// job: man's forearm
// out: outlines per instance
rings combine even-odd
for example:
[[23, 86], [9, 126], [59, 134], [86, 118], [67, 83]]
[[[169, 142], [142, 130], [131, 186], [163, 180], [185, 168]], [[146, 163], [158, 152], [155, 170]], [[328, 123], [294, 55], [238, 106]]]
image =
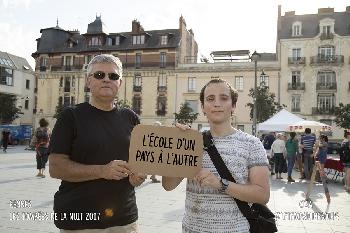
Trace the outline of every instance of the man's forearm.
[[104, 165], [87, 165], [78, 163], [71, 160], [69, 158], [67, 155], [62, 155], [52, 154], [49, 158], [49, 171], [51, 177], [71, 182], [80, 182], [98, 179], [102, 178], [101, 173], [102, 175], [102, 170]]

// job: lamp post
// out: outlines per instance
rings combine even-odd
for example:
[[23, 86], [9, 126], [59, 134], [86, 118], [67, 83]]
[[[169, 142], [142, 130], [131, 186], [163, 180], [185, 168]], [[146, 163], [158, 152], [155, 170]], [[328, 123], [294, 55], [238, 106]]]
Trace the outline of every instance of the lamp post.
[[261, 55], [255, 51], [254, 52], [250, 57], [253, 62], [254, 60], [254, 69], [255, 73], [254, 80], [254, 90], [253, 105], [254, 103], [253, 110], [253, 118], [252, 133], [255, 137], [256, 136], [256, 132], [257, 118], [257, 109], [256, 102], [257, 98], [256, 100], [257, 92], [257, 62], [259, 58]]

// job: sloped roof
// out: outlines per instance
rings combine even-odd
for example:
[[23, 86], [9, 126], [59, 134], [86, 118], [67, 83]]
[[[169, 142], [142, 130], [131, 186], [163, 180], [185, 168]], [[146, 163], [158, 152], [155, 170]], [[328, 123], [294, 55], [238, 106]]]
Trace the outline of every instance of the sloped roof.
[[25, 58], [14, 55], [9, 53], [3, 52], [0, 51], [0, 57], [1, 59], [5, 59], [8, 61], [10, 61], [10, 65], [4, 64], [1, 63], [0, 65], [3, 66], [9, 67], [13, 69], [29, 71], [33, 71], [32, 67], [30, 66], [28, 62]]
[[[312, 38], [318, 35], [319, 31], [319, 21], [325, 18], [330, 18], [335, 20], [335, 24], [334, 29], [335, 33], [341, 36], [350, 36], [350, 12], [333, 12], [331, 13], [316, 14], [298, 15], [293, 15], [281, 16], [281, 28], [278, 35], [278, 39], [299, 38]], [[302, 24], [302, 35], [297, 37], [292, 37], [292, 26], [295, 21], [300, 21]]]

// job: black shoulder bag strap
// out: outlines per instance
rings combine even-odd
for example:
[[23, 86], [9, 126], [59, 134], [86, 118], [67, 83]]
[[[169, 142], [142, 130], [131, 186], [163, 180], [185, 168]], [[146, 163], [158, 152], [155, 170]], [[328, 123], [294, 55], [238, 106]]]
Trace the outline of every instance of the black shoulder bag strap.
[[[208, 153], [213, 163], [221, 178], [226, 179], [232, 182], [236, 183], [236, 181], [235, 180], [222, 159], [213, 142], [213, 139], [211, 134], [210, 131], [206, 131], [204, 132], [203, 133], [203, 140], [204, 148]], [[239, 209], [243, 215], [248, 221], [254, 219], [255, 219], [259, 216], [254, 216], [254, 215], [250, 207], [247, 202], [239, 200], [239, 199], [233, 197]]]

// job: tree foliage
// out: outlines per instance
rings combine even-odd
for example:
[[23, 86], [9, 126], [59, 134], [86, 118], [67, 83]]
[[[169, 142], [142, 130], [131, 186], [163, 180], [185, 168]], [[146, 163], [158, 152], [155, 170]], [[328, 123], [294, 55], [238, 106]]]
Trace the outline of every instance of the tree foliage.
[[[257, 123], [260, 123], [265, 121], [268, 119], [277, 112], [281, 110], [282, 108], [286, 107], [285, 105], [281, 105], [277, 102], [275, 100], [275, 94], [269, 92], [269, 88], [267, 86], [261, 85], [257, 87], [257, 96], [256, 100], [257, 108]], [[254, 100], [253, 103], [247, 103], [249, 104], [245, 105], [250, 107], [250, 119], [252, 120], [253, 118]], [[254, 90], [255, 89], [251, 88], [248, 95], [254, 99]]]
[[0, 93], [0, 122], [3, 124], [7, 124], [12, 123], [12, 121], [19, 117], [19, 114], [21, 114], [21, 110], [18, 108], [16, 106], [17, 99], [16, 96], [2, 93]]
[[336, 118], [335, 119], [336, 125], [343, 128], [348, 129], [350, 128], [350, 104], [344, 105], [343, 103], [339, 103], [339, 106], [337, 107], [335, 107], [335, 114]]
[[176, 121], [182, 124], [192, 124], [197, 118], [199, 113], [193, 113], [193, 109], [190, 107], [188, 102], [186, 102], [181, 104], [179, 113], [174, 113]]
[[65, 107], [62, 103], [58, 102], [58, 105], [56, 107], [55, 113], [53, 117], [54, 118], [58, 119], [58, 118], [60, 114], [63, 110]]

